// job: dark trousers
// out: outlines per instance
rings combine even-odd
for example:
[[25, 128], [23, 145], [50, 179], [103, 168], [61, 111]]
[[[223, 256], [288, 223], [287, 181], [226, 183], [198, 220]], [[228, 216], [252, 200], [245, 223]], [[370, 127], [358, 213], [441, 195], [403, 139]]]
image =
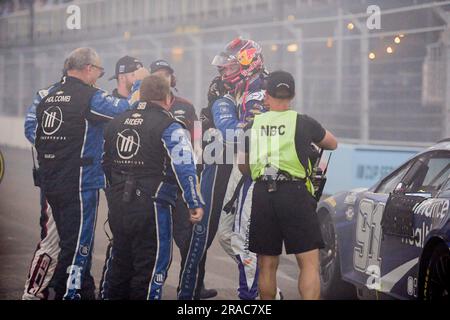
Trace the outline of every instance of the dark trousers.
[[179, 221], [174, 223], [174, 228], [175, 240], [180, 250], [182, 257], [182, 265], [178, 290], [178, 299], [182, 300], [195, 299], [199, 299], [201, 288], [203, 284], [205, 275], [205, 267], [207, 252], [217, 232], [222, 207], [228, 181], [232, 169], [232, 165], [223, 165], [205, 165], [201, 175], [201, 193], [205, 202], [204, 215], [201, 221], [193, 226], [189, 221], [189, 214], [182, 204], [177, 203], [174, 217]]
[[[182, 273], [184, 264], [185, 264], [190, 245], [193, 225], [189, 220], [189, 210], [180, 196], [176, 202], [176, 206], [172, 213], [173, 223], [173, 238], [180, 251], [181, 259], [180, 278]], [[109, 299], [109, 289], [110, 283], [109, 279], [111, 274], [112, 261], [114, 256], [113, 240], [111, 240], [107, 247], [105, 261], [102, 273], [102, 275], [99, 287], [99, 299], [105, 300]], [[206, 257], [206, 251], [204, 256], [200, 262], [199, 267], [199, 289], [198, 293], [199, 295], [204, 280]]]
[[143, 193], [139, 196], [135, 196], [130, 202], [122, 202], [123, 191], [106, 190], [109, 209], [109, 222], [114, 240], [112, 256], [108, 278], [107, 298], [114, 300], [157, 300], [162, 298], [162, 290], [172, 258], [172, 209], [168, 203], [161, 201], [154, 201], [151, 196]]
[[95, 286], [93, 278], [90, 272], [98, 205], [99, 197], [99, 192], [97, 189], [78, 192], [54, 193], [45, 193], [45, 197], [50, 205], [60, 239], [59, 246], [61, 250], [58, 256], [58, 261], [52, 281], [52, 285], [55, 290], [55, 299], [95, 299]]
[[[173, 213], [173, 236], [176, 244], [180, 251], [181, 259], [181, 265], [179, 278], [180, 280], [183, 273], [183, 269], [187, 259], [189, 251], [193, 228], [193, 224], [189, 220], [190, 217], [188, 208], [184, 202], [181, 197], [178, 197], [175, 209]], [[204, 284], [205, 269], [206, 259], [206, 251], [199, 263], [199, 270], [197, 284], [197, 290], [194, 298], [199, 299], [201, 289]]]

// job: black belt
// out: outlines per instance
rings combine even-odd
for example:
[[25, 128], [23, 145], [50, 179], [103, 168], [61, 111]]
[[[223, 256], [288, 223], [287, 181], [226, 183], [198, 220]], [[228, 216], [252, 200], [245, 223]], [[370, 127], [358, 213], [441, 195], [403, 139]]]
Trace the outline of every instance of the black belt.
[[295, 177], [284, 175], [286, 174], [279, 174], [277, 175], [265, 175], [258, 177], [256, 181], [269, 182], [274, 181], [281, 182], [285, 182], [296, 181], [306, 183], [306, 179], [302, 178]]
[[138, 174], [127, 171], [121, 171], [123, 170], [119, 171], [112, 171], [111, 174], [111, 178], [116, 182], [125, 181], [129, 179], [133, 179], [142, 181], [143, 182], [152, 182], [156, 181], [160, 182], [160, 181], [164, 180], [164, 176], [154, 175], [142, 174]]
[[165, 182], [164, 177], [158, 176], [152, 176], [139, 174], [135, 174], [128, 172], [123, 171], [117, 172], [111, 172], [111, 179], [109, 187], [117, 187], [132, 183], [136, 189], [138, 189], [146, 194], [150, 194], [153, 196], [161, 182]]

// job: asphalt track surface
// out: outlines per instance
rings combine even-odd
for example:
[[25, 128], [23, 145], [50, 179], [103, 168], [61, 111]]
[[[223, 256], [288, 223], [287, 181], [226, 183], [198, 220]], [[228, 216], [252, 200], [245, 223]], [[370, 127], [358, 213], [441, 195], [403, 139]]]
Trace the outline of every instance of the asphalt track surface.
[[[31, 151], [0, 146], [1, 151], [5, 159], [5, 175], [0, 185], [0, 300], [15, 300], [21, 298], [25, 281], [32, 256], [38, 242], [40, 233], [39, 224], [39, 189], [33, 185], [31, 172], [32, 164]], [[215, 239], [208, 253], [205, 282], [207, 288], [214, 288], [218, 290], [218, 296], [214, 299], [237, 300], [236, 290], [238, 282], [238, 269], [235, 263], [222, 249]], [[97, 287], [101, 276], [108, 241], [103, 229], [107, 214], [107, 204], [102, 191], [95, 237], [92, 271]], [[299, 299], [297, 288], [298, 269], [294, 257], [285, 255], [281, 257], [278, 275], [278, 286], [283, 292], [285, 299]], [[176, 290], [180, 266], [180, 254], [174, 243], [173, 259], [165, 285], [163, 299], [176, 299]]]

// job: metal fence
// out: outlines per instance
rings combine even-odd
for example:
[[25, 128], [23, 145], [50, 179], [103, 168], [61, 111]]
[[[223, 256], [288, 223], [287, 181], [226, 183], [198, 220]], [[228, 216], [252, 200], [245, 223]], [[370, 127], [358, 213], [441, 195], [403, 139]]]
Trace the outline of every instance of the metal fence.
[[[33, 95], [38, 89], [58, 80], [64, 58], [72, 49], [81, 46], [91, 46], [97, 49], [104, 61], [108, 77], [113, 71], [116, 60], [123, 55], [128, 54], [138, 57], [147, 65], [156, 58], [164, 58], [170, 61], [177, 75], [179, 94], [193, 101], [197, 111], [205, 105], [208, 84], [216, 72], [210, 63], [214, 55], [221, 50], [228, 41], [237, 36], [249, 37], [262, 44], [266, 65], [269, 70], [284, 69], [294, 73], [298, 88], [294, 108], [316, 118], [340, 138], [355, 142], [404, 144], [429, 143], [449, 135], [450, 99], [447, 78], [449, 72], [448, 25], [443, 16], [447, 15], [445, 8], [450, 2], [411, 4], [402, 8], [382, 11], [381, 30], [368, 30], [365, 23], [368, 16], [362, 5], [357, 13], [348, 11], [342, 6], [336, 6], [334, 1], [323, 1], [319, 7], [308, 1], [274, 1], [264, 0], [242, 1], [227, 0], [217, 1], [194, 1], [172, 0], [167, 1], [147, 1], [153, 5], [169, 6], [180, 5], [183, 21], [196, 22], [211, 18], [211, 10], [220, 8], [221, 14], [242, 15], [245, 10], [273, 10], [276, 2], [290, 4], [277, 11], [276, 19], [261, 19], [248, 16], [246, 21], [233, 25], [221, 24], [174, 24], [173, 29], [138, 33], [126, 31], [128, 27], [112, 31], [100, 38], [87, 35], [76, 41], [54, 41], [44, 45], [17, 46], [0, 50], [0, 115], [23, 117]], [[129, 1], [107, 1], [109, 10], [123, 10]], [[131, 1], [136, 4], [131, 10], [148, 10], [142, 1]], [[102, 79], [98, 86], [111, 90], [115, 84]], [[99, 20], [99, 24], [117, 23], [116, 18], [108, 22]], [[143, 23], [154, 24], [149, 16]], [[106, 1], [93, 1], [98, 7]], [[98, 17], [91, 9], [92, 19]], [[159, 18], [168, 17], [160, 13]], [[204, 16], [197, 19], [194, 14]], [[133, 14], [126, 15], [130, 20]]]
[[[204, 23], [232, 23], [237, 17], [246, 18], [251, 17], [255, 20], [263, 18], [269, 13], [276, 12], [281, 4], [287, 4], [293, 8], [309, 8], [324, 5], [328, 5], [337, 1], [331, 0], [206, 0], [79, 0], [41, 8], [35, 6], [33, 11], [23, 10], [6, 17], [0, 17], [0, 43], [16, 43], [27, 44], [31, 38], [35, 41], [55, 41], [55, 39], [78, 39], [85, 36], [90, 36], [94, 33], [104, 34], [103, 29], [117, 30], [124, 26], [142, 28], [149, 28], [165, 26], [170, 29], [175, 25], [186, 25]], [[82, 29], [75, 32], [66, 28], [67, 7], [74, 4], [79, 6], [82, 13]]]

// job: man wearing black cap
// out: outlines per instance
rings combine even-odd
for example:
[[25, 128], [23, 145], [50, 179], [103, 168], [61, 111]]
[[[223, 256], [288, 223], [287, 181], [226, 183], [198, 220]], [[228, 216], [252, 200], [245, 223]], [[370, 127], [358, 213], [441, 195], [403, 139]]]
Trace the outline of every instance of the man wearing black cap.
[[[193, 138], [194, 130], [194, 122], [198, 120], [194, 107], [190, 101], [181, 97], [174, 95], [173, 90], [171, 93], [171, 107], [170, 111], [177, 120], [181, 121], [185, 124], [191, 135], [191, 138]], [[155, 60], [150, 66], [150, 73], [164, 76], [169, 82], [171, 87], [177, 91], [176, 86], [176, 79], [174, 71], [167, 61], [163, 60]]]
[[311, 180], [310, 144], [314, 143], [321, 148], [331, 150], [337, 149], [337, 141], [333, 135], [312, 118], [289, 109], [295, 94], [295, 81], [290, 73], [282, 71], [275, 71], [268, 76], [266, 86], [265, 105], [269, 108], [268, 112], [255, 116], [250, 133], [249, 158], [249, 167], [243, 171], [250, 175], [255, 182], [253, 193], [249, 240], [249, 249], [258, 255], [259, 275], [258, 282], [261, 299], [274, 299], [277, 291], [276, 274], [283, 243], [287, 254], [295, 254], [298, 265], [301, 270], [298, 285], [299, 292], [303, 299], [320, 299], [319, 249], [324, 247], [318, 220], [315, 211], [317, 203], [313, 197], [314, 191]]
[[[115, 74], [107, 80], [117, 79], [117, 87], [112, 91], [112, 96], [123, 99], [127, 99], [131, 94], [133, 85], [136, 81], [136, 71], [143, 67], [143, 64], [136, 58], [126, 55], [117, 61], [115, 69]], [[112, 239], [108, 239], [111, 240], [107, 247], [106, 256], [99, 287], [99, 292], [98, 299], [108, 299], [108, 285], [113, 254]]]
[[[174, 229], [174, 238], [175, 242], [179, 248], [182, 258], [180, 276], [183, 271], [183, 267], [187, 262], [187, 258], [190, 245], [193, 227], [189, 220], [189, 213], [187, 208], [181, 197], [179, 196], [176, 203], [175, 212], [173, 213]], [[185, 124], [191, 135], [191, 139], [193, 140], [194, 134], [194, 122], [198, 120], [194, 107], [189, 101], [173, 94], [173, 91], [171, 94], [171, 107], [170, 111], [175, 118]], [[176, 89], [176, 80], [173, 69], [167, 61], [163, 60], [156, 60], [151, 64], [150, 69], [151, 74], [158, 74], [164, 77], [169, 81], [171, 88]], [[199, 284], [200, 289], [198, 295], [200, 295], [192, 298], [203, 299], [211, 298], [217, 295], [217, 291], [214, 289], [205, 289], [203, 281], [205, 272], [206, 252], [200, 264], [200, 273], [199, 278], [203, 280]]]
[[110, 77], [109, 80], [117, 79], [117, 88], [113, 90], [112, 95], [116, 97], [126, 99], [129, 95], [131, 91], [133, 83], [136, 82], [135, 71], [143, 67], [143, 64], [137, 59], [133, 57], [129, 56], [124, 56], [118, 60], [116, 64], [114, 76]]

